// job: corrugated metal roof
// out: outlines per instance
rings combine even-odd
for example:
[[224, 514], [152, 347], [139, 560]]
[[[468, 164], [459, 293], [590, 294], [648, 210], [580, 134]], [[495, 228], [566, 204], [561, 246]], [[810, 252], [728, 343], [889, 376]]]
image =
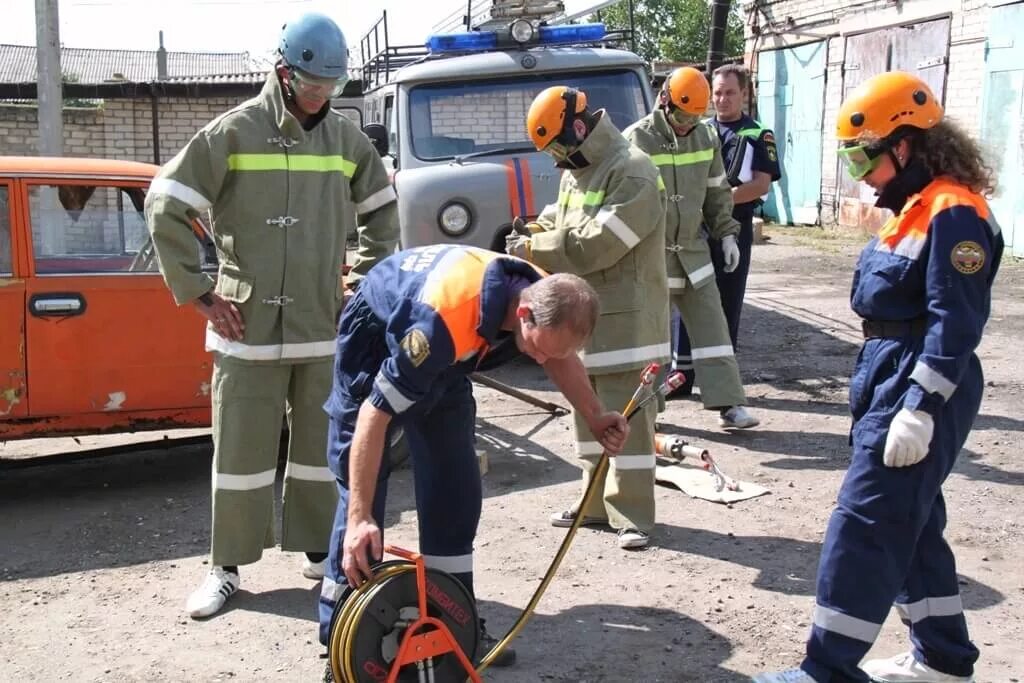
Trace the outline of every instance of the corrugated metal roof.
[[162, 82], [171, 83], [229, 84], [245, 84], [262, 83], [266, 78], [268, 70], [254, 71], [239, 73], [211, 74], [192, 76], [183, 76], [171, 77]]
[[[66, 80], [84, 84], [95, 84], [119, 80], [134, 82], [146, 82], [158, 80], [157, 50], [112, 50], [61, 47], [61, 68]], [[257, 63], [246, 53], [171, 52], [167, 51], [167, 76], [180, 82], [189, 78], [258, 73], [261, 79], [265, 71], [264, 66]], [[0, 44], [0, 83], [27, 83], [36, 81], [36, 47], [29, 46]]]

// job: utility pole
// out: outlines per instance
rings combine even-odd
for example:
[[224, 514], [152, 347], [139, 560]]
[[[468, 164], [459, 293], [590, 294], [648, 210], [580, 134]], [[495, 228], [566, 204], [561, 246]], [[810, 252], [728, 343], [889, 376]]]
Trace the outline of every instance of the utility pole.
[[64, 140], [62, 114], [63, 102], [59, 31], [58, 0], [36, 0], [37, 64], [38, 142], [38, 154], [44, 156], [63, 156]]
[[706, 65], [709, 77], [717, 67], [721, 65], [725, 56], [724, 51], [725, 39], [731, 2], [730, 0], [712, 0], [712, 11], [709, 46]]

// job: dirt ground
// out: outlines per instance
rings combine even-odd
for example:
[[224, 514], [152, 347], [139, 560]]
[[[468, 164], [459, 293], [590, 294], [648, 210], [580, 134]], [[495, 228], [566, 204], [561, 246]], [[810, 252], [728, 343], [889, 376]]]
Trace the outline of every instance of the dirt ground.
[[[750, 433], [726, 434], [696, 400], [672, 401], [663, 421], [667, 428], [712, 451], [729, 475], [769, 487], [772, 494], [726, 507], [658, 487], [658, 525], [649, 550], [621, 552], [611, 532], [583, 529], [532, 620], [515, 643], [520, 659], [514, 669], [491, 670], [485, 678], [501, 683], [543, 681], [744, 681], [759, 671], [798, 664], [813, 605], [814, 579], [823, 531], [848, 460], [846, 391], [858, 343], [858, 329], [847, 303], [850, 274], [862, 241], [815, 230], [773, 229], [768, 243], [755, 246], [753, 275], [744, 316], [740, 360], [752, 407], [763, 423]], [[300, 577], [300, 556], [269, 550], [261, 563], [242, 568], [242, 589], [221, 614], [200, 623], [183, 615], [184, 599], [207, 569], [210, 449], [193, 446], [116, 455], [0, 472], [0, 681], [315, 681], [324, 669], [313, 621], [318, 585]], [[997, 286], [993, 315], [980, 350], [988, 385], [976, 427], [945, 489], [950, 521], [947, 536], [958, 557], [963, 597], [973, 637], [982, 652], [976, 680], [986, 683], [1024, 681], [1024, 530], [1020, 505], [1024, 492], [1022, 393], [1024, 364], [1017, 345], [1024, 336], [1024, 266], [1005, 262]], [[476, 585], [491, 631], [503, 633], [528, 599], [565, 532], [547, 525], [547, 515], [572, 503], [578, 486], [569, 418], [554, 419], [514, 400], [478, 387], [480, 445], [489, 452], [483, 517], [476, 552]], [[414, 549], [416, 519], [408, 468], [393, 475], [386, 530], [388, 541]], [[559, 402], [535, 367], [517, 363], [494, 376]], [[901, 625], [892, 614], [872, 654], [889, 656], [908, 647]], [[82, 447], [70, 441], [4, 443], [0, 457]], [[103, 437], [86, 445], [122, 443], [127, 437]]]

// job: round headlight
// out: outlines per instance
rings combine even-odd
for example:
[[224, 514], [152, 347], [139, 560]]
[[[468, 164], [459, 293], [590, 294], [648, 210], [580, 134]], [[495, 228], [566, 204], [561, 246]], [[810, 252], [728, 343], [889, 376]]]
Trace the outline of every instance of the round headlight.
[[519, 43], [525, 43], [531, 40], [534, 35], [534, 29], [531, 23], [527, 20], [523, 19], [519, 19], [512, 23], [510, 29], [510, 33], [513, 40]]
[[452, 202], [444, 207], [439, 215], [439, 224], [443, 232], [452, 236], [458, 236], [463, 234], [471, 227], [472, 217], [470, 211], [465, 205], [457, 202]]

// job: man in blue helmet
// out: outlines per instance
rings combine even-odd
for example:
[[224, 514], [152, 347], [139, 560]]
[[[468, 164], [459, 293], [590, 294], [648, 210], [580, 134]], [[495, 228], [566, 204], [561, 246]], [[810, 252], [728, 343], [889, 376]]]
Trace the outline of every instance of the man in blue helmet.
[[[259, 95], [206, 124], [153, 180], [146, 202], [147, 221], [165, 280], [179, 306], [189, 304], [207, 318], [206, 348], [213, 352], [212, 409], [214, 452], [210, 573], [188, 600], [186, 610], [194, 619], [214, 615], [239, 588], [239, 565], [255, 562], [275, 543], [274, 491], [282, 418], [287, 417], [290, 433], [283, 491], [282, 550], [306, 553], [302, 574], [311, 579], [322, 578], [337, 496], [326, 460], [327, 416], [322, 407], [331, 389], [336, 320], [348, 297], [371, 266], [394, 251], [398, 233], [394, 193], [376, 150], [356, 126], [330, 108], [330, 98], [340, 93], [348, 79], [346, 42], [338, 26], [326, 16], [309, 13], [282, 27], [278, 61]], [[216, 282], [202, 271], [190, 223], [208, 210], [220, 264]], [[355, 229], [360, 245], [347, 284], [341, 278], [347, 235]]]

